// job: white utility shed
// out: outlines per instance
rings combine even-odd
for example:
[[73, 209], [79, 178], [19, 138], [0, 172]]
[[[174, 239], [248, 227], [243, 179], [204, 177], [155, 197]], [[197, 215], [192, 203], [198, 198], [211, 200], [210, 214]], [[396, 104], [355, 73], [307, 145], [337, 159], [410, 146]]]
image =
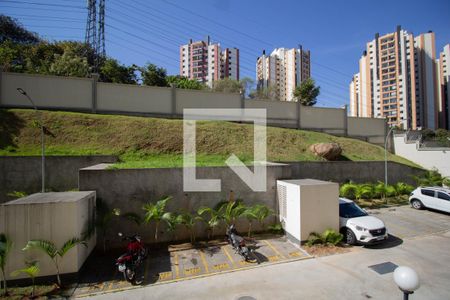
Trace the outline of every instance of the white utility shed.
[[327, 229], [339, 230], [339, 186], [337, 183], [311, 179], [298, 179], [296, 180], [277, 180], [277, 198], [279, 206], [279, 217], [288, 238], [296, 243], [307, 240], [311, 232], [321, 233]]

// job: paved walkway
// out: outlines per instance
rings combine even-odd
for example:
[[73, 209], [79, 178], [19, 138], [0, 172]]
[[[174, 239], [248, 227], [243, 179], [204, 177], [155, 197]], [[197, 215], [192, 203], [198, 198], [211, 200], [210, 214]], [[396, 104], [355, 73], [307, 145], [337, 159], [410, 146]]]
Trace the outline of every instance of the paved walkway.
[[415, 269], [419, 274], [421, 281], [421, 287], [410, 299], [447, 299], [450, 294], [450, 269], [448, 263], [450, 259], [450, 232], [407, 240], [397, 247], [385, 249], [367, 249], [363, 248], [359, 251], [319, 258], [272, 265], [208, 277], [134, 289], [118, 293], [98, 295], [94, 299], [209, 299], [245, 299], [249, 300], [254, 299], [262, 300], [267, 299], [345, 299], [401, 299], [402, 295], [394, 283], [392, 277], [392, 271], [385, 274], [380, 274], [368, 267], [382, 263], [390, 262], [396, 265], [406, 265]]

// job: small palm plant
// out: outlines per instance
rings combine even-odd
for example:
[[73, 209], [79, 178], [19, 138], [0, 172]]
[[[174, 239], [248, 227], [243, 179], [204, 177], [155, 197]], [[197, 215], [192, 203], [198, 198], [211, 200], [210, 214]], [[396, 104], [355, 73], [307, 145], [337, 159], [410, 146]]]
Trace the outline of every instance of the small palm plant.
[[414, 189], [414, 187], [405, 183], [401, 182], [397, 182], [393, 187], [395, 191], [395, 194], [397, 197], [403, 195], [411, 193]]
[[416, 182], [418, 186], [442, 186], [443, 180], [444, 179], [440, 173], [435, 169], [427, 171], [425, 173], [420, 176], [411, 176]]
[[311, 233], [306, 243], [307, 246], [320, 245], [334, 245], [334, 246], [338, 244], [342, 241], [343, 237], [344, 236], [340, 233], [339, 233], [332, 229], [327, 229], [321, 234], [314, 232]]
[[3, 282], [3, 286], [4, 292], [3, 290], [3, 295], [8, 295], [7, 285], [5, 271], [6, 264], [8, 255], [11, 250], [12, 246], [12, 242], [4, 233], [0, 233], [0, 267], [2, 274]]
[[35, 294], [35, 279], [39, 274], [40, 270], [38, 266], [37, 261], [33, 261], [33, 262], [26, 263], [27, 267], [22, 269], [17, 270], [11, 273], [11, 276], [17, 276], [20, 274], [26, 274], [31, 279], [32, 283], [32, 287], [31, 298], [33, 298]]
[[249, 225], [248, 230], [248, 237], [251, 237], [252, 225], [253, 221], [258, 220], [258, 216], [257, 214], [259, 209], [258, 205], [254, 205], [256, 206], [252, 206], [246, 207], [245, 211], [242, 214], [242, 216], [246, 218], [248, 222]]
[[255, 211], [257, 219], [262, 229], [264, 230], [265, 226], [264, 222], [267, 217], [274, 214], [274, 211], [272, 210], [268, 207], [266, 205], [258, 204], [259, 205], [255, 205]]
[[57, 281], [58, 286], [62, 287], [60, 275], [59, 263], [68, 252], [77, 245], [81, 244], [87, 247], [87, 242], [78, 238], [72, 238], [64, 243], [62, 247], [59, 250], [54, 243], [46, 240], [32, 240], [28, 241], [27, 245], [22, 249], [25, 251], [34, 249], [42, 251], [50, 257], [54, 264], [56, 269]]
[[357, 185], [353, 183], [349, 182], [351, 183], [346, 183], [341, 186], [340, 189], [340, 196], [351, 199], [355, 199], [355, 194], [357, 189]]
[[[219, 210], [213, 209], [215, 208], [205, 207], [200, 207], [197, 211], [197, 213], [202, 221], [205, 223], [208, 229], [208, 239], [213, 238], [214, 236], [214, 229], [220, 224], [222, 217]], [[205, 216], [207, 215], [208, 217]]]
[[374, 193], [374, 189], [372, 185], [370, 184], [358, 184], [360, 185], [356, 185], [355, 196], [357, 200], [360, 200], [364, 198], [370, 198], [372, 197]]
[[177, 216], [177, 222], [180, 224], [184, 225], [188, 230], [190, 234], [190, 240], [192, 244], [195, 243], [195, 238], [196, 240], [194, 229], [194, 227], [198, 219], [195, 216], [188, 212], [183, 212]]
[[99, 199], [98, 199], [97, 203], [96, 212], [96, 224], [95, 224], [101, 235], [102, 242], [103, 246], [103, 251], [106, 252], [106, 247], [107, 243], [106, 239], [108, 228], [109, 230], [109, 225], [113, 218], [113, 217], [121, 215], [120, 214], [120, 210], [118, 209], [110, 209], [104, 202]]
[[158, 240], [158, 236], [159, 226], [160, 224], [163, 219], [164, 214], [166, 213], [165, 208], [167, 204], [167, 202], [172, 198], [169, 196], [165, 196], [154, 204], [152, 203], [148, 203], [143, 206], [143, 210], [145, 211], [144, 220], [145, 223], [147, 224], [154, 220], [155, 224], [155, 233], [154, 238], [156, 243]]
[[243, 214], [246, 209], [241, 200], [236, 200], [238, 201], [231, 201], [223, 202], [219, 203], [218, 208], [219, 213], [223, 218], [223, 219], [227, 225], [228, 226], [232, 224], [235, 224], [236, 220]]
[[176, 227], [180, 224], [180, 221], [176, 213], [170, 212], [166, 212], [162, 217], [162, 221], [163, 219], [166, 223], [167, 227], [167, 232], [174, 236], [175, 234]]

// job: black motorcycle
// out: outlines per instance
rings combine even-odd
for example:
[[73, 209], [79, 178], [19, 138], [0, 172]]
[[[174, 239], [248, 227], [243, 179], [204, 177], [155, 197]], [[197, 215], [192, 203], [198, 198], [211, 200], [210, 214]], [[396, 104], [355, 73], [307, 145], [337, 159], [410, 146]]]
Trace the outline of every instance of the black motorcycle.
[[118, 258], [116, 260], [116, 264], [118, 268], [118, 271], [123, 273], [125, 279], [130, 282], [134, 285], [142, 283], [142, 278], [137, 278], [137, 271], [141, 266], [143, 261], [147, 258], [148, 254], [148, 250], [145, 246], [140, 237], [141, 236], [135, 235], [127, 237], [123, 237], [122, 233], [117, 234], [124, 240], [128, 241], [127, 247], [126, 245], [127, 252], [123, 254]]
[[228, 227], [226, 234], [227, 240], [228, 242], [238, 254], [239, 254], [248, 262], [255, 262], [255, 261], [259, 264], [260, 262], [257, 256], [254, 252], [252, 248], [248, 247], [244, 238], [238, 235], [238, 233], [234, 225], [235, 224], [233, 224]]

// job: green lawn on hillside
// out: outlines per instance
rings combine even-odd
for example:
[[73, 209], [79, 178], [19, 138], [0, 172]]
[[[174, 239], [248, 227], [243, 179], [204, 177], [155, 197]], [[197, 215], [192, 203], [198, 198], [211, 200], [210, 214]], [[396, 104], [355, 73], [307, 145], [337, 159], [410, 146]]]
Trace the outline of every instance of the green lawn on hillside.
[[[121, 162], [114, 164], [114, 168], [179, 167], [183, 165], [182, 153], [183, 149], [182, 136], [183, 121], [169, 119], [62, 112], [43, 111], [44, 124], [48, 130], [46, 137], [46, 155], [91, 155], [100, 154], [119, 155]], [[384, 161], [384, 148], [354, 139], [334, 136], [318, 132], [272, 127], [267, 127], [267, 160], [275, 162], [280, 161], [321, 161], [321, 157], [317, 157], [308, 149], [311, 144], [322, 142], [337, 142], [343, 149], [341, 160], [362, 161]], [[219, 121], [197, 121], [197, 166], [218, 166], [225, 165], [224, 161], [233, 153], [246, 163], [251, 163], [253, 156], [253, 125]], [[40, 132], [37, 114], [34, 110], [18, 109], [1, 109], [0, 114], [0, 155], [14, 156], [40, 155]], [[388, 153], [389, 160], [413, 166], [418, 166], [401, 157]]]

